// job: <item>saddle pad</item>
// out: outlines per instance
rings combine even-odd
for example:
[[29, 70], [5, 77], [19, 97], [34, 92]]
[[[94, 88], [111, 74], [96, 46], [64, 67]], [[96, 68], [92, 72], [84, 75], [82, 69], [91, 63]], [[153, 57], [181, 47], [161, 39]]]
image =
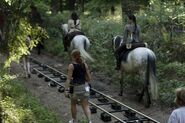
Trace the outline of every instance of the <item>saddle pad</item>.
[[130, 51], [131, 51], [139, 47], [146, 47], [145, 44], [146, 43], [140, 42], [138, 43], [132, 43], [131, 48], [129, 49], [125, 49], [120, 55], [120, 59], [126, 62], [127, 57]]
[[75, 32], [71, 32], [68, 36], [70, 42], [75, 36], [80, 35], [85, 35], [83, 32], [79, 31], [73, 31]]
[[120, 58], [121, 60], [126, 62], [126, 58], [127, 60], [128, 55], [131, 50], [125, 50], [127, 51], [123, 51], [120, 55]]

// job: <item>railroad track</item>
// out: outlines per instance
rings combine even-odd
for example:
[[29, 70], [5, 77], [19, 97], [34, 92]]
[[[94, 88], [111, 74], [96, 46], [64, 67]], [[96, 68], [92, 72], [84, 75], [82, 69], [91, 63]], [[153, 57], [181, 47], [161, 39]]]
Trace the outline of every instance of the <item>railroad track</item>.
[[[105, 122], [122, 123], [160, 123], [160, 122], [136, 110], [124, 104], [97, 90], [93, 88], [91, 88], [90, 91], [90, 98], [89, 100], [91, 112], [93, 114], [98, 112], [99, 111], [103, 112], [101, 113], [100, 114], [100, 119]], [[67, 75], [59, 71], [58, 70], [40, 62], [34, 58], [32, 57], [30, 57], [31, 66], [32, 72], [32, 74], [38, 74], [36, 75], [40, 78], [42, 78], [47, 82], [49, 82], [50, 87], [54, 87], [58, 86], [58, 91], [62, 93], [64, 92], [64, 82], [66, 81]]]

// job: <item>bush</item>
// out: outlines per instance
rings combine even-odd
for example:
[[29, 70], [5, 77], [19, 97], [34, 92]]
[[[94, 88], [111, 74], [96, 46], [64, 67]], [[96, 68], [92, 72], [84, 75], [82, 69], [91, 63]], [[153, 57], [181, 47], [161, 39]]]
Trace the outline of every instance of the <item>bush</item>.
[[55, 114], [48, 110], [40, 104], [39, 103], [36, 99], [31, 96], [30, 95], [21, 84], [20, 82], [16, 82], [19, 80], [16, 80], [15, 76], [11, 76], [6, 74], [0, 73], [0, 109], [3, 122], [10, 123], [36, 123], [59, 123], [61, 122], [57, 119]]
[[159, 98], [162, 104], [165, 104], [167, 106], [172, 106], [176, 103], [174, 103], [175, 95], [175, 90], [176, 88], [185, 86], [185, 83], [183, 81], [179, 81], [174, 79], [175, 80], [168, 80], [170, 81], [164, 80], [164, 81], [160, 83], [160, 90], [159, 97], [161, 98]]

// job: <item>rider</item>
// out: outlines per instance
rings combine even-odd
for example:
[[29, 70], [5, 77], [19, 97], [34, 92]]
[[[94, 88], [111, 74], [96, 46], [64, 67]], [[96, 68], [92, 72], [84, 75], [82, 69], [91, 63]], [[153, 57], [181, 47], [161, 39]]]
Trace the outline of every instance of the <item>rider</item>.
[[68, 21], [68, 32], [66, 36], [65, 35], [64, 44], [64, 51], [67, 51], [67, 47], [70, 45], [70, 41], [75, 37], [73, 36], [80, 35], [84, 35], [83, 31], [82, 33], [81, 30], [81, 24], [80, 19], [76, 12], [73, 12], [71, 15], [71, 17]]
[[121, 60], [121, 56], [125, 54], [123, 53], [126, 53], [126, 51], [133, 49], [137, 47], [143, 47], [146, 45], [143, 43], [138, 43], [141, 42], [141, 30], [140, 26], [136, 23], [136, 18], [133, 14], [129, 14], [128, 17], [128, 24], [125, 25], [124, 32], [123, 41], [126, 43], [122, 43], [122, 45], [116, 49], [115, 54], [117, 62], [116, 70], [120, 70]]

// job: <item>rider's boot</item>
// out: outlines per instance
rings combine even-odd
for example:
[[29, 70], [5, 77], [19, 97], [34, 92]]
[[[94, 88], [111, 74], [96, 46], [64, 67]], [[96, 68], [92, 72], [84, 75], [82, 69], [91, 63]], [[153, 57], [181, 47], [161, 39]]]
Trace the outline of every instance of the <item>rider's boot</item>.
[[117, 59], [116, 61], [116, 65], [115, 70], [120, 70], [120, 66], [121, 64], [120, 60]]
[[67, 52], [67, 46], [64, 46], [64, 52]]

